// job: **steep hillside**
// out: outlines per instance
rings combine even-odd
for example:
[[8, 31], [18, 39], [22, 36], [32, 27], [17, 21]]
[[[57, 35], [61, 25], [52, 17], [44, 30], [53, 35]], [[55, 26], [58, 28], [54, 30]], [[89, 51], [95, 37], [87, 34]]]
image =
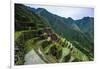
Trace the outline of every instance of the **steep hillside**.
[[[79, 46], [84, 49], [87, 50], [87, 53], [91, 54], [92, 58], [94, 54], [94, 49], [93, 51], [94, 47], [94, 26], [93, 28], [94, 24], [94, 18], [92, 17], [85, 17], [81, 19], [77, 20], [73, 20], [71, 17], [67, 18], [61, 17], [57, 15], [51, 13], [45, 9], [43, 8], [37, 8], [39, 9], [34, 9], [34, 12], [39, 15], [43, 17], [50, 25], [56, 33], [65, 38], [74, 44], [75, 44], [75, 45], [77, 48], [76, 44], [78, 43]], [[79, 49], [81, 50], [80, 47]], [[31, 11], [33, 11], [32, 9]]]
[[[86, 61], [93, 60], [93, 56], [91, 56], [85, 48], [82, 48], [84, 47], [79, 45], [82, 45], [78, 42], [74, 40], [72, 40], [76, 34], [77, 35], [83, 39], [86, 39], [82, 37], [84, 36], [82, 35], [81, 35], [79, 31], [71, 29], [72, 28], [66, 28], [68, 29], [64, 30], [66, 26], [64, 23], [60, 23], [60, 21], [59, 20], [57, 25], [54, 21], [54, 23], [57, 28], [57, 30], [53, 27], [53, 23], [48, 21], [47, 19], [33, 11], [31, 11], [31, 8], [21, 4], [15, 4], [15, 30], [14, 34], [15, 34], [14, 38], [15, 46], [14, 45], [15, 49], [15, 65], [19, 65], [28, 64], [26, 61], [26, 57], [25, 57], [27, 53], [33, 52], [33, 55], [29, 57], [35, 57], [31, 60], [35, 60], [33, 62], [34, 64], [49, 63], [56, 63], [69, 62], [73, 62]], [[69, 35], [74, 33], [75, 35], [72, 35], [72, 38], [68, 36], [71, 36]], [[74, 26], [79, 30], [78, 26]], [[63, 31], [60, 33], [58, 32], [60, 31]], [[67, 34], [66, 35], [66, 36], [63, 35]], [[38, 13], [40, 13], [39, 11]], [[30, 62], [29, 64], [31, 64]], [[72, 27], [73, 29], [73, 26]], [[59, 28], [59, 31], [58, 30]]]

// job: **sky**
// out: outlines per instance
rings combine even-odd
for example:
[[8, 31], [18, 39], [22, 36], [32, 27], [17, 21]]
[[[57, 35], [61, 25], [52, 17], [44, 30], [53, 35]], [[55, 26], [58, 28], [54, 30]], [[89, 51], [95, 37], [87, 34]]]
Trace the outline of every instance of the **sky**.
[[70, 17], [74, 19], [75, 20], [80, 19], [84, 17], [89, 17], [87, 16], [92, 17], [94, 17], [94, 8], [78, 7], [71, 7], [65, 6], [67, 7], [63, 6], [56, 6], [42, 5], [37, 5], [29, 4], [25, 4], [26, 6], [30, 6], [30, 7], [38, 9], [36, 8], [44, 8], [48, 11], [59, 16], [67, 18]]

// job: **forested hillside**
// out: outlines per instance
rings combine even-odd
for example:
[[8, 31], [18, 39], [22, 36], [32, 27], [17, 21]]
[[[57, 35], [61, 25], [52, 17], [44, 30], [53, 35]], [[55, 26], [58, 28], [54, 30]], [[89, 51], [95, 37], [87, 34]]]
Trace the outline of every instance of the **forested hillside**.
[[[94, 52], [93, 51], [94, 46], [93, 45], [93, 35], [92, 35], [94, 31], [91, 29], [93, 29], [92, 27], [87, 29], [81, 26], [83, 26], [83, 23], [80, 26], [79, 22], [84, 22], [83, 20], [84, 18], [80, 20], [75, 21], [71, 18], [66, 19], [59, 16], [55, 15], [52, 14], [47, 11], [46, 10], [41, 8], [36, 9], [28, 7], [22, 4], [15, 4], [15, 24], [14, 41], [15, 52], [14, 55], [15, 61], [15, 65], [19, 65], [30, 64], [35, 64], [50, 63], [54, 63], [71, 62], [89, 61], [93, 60], [94, 56], [93, 55]], [[32, 60], [34, 60], [33, 63], [30, 63], [26, 61], [26, 54], [30, 52], [30, 51], [34, 52]], [[87, 20], [89, 19], [89, 17], [84, 21], [91, 22]], [[41, 9], [44, 11], [42, 12], [43, 11], [40, 12]], [[88, 27], [88, 23], [86, 26]], [[29, 59], [31, 57], [30, 55]], [[90, 22], [89, 24], [91, 25]], [[93, 21], [92, 22], [93, 24]]]

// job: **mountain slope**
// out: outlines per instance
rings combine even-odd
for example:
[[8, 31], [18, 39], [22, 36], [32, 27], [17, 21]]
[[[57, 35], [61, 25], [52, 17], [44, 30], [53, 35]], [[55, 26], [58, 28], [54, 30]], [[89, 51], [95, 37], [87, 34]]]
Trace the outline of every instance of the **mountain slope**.
[[[79, 37], [83, 38], [84, 40], [82, 33], [80, 34], [80, 30], [78, 26], [77, 25], [74, 27], [78, 28], [74, 30], [73, 24], [71, 28], [69, 27], [65, 30], [66, 27], [65, 23], [59, 23], [63, 20], [59, 18], [56, 19], [61, 21], [56, 21], [57, 23], [53, 22], [53, 19], [51, 22], [42, 16], [40, 15], [41, 11], [38, 10], [42, 9], [41, 8], [37, 10], [35, 8], [34, 11], [31, 11], [31, 8], [21, 4], [15, 4], [15, 33], [14, 31], [15, 37], [14, 43], [15, 42], [15, 60], [15, 65], [22, 65], [27, 63], [31, 64], [31, 62], [29, 63], [30, 60], [26, 60], [27, 53], [31, 57], [34, 57], [35, 57], [35, 58], [31, 59], [35, 61], [32, 63], [54, 63], [69, 62], [73, 62], [86, 61], [93, 60], [93, 56], [92, 58], [91, 54], [86, 54], [89, 52], [86, 49], [81, 46], [80, 48], [80, 43], [74, 40], [71, 39], [73, 39], [75, 35], [79, 35]], [[70, 34], [74, 34], [73, 33], [75, 34], [72, 38], [68, 36], [70, 36]], [[33, 55], [32, 56], [31, 56], [28, 53], [31, 53], [29, 52], [33, 52]], [[55, 27], [52, 26], [57, 26], [57, 30]], [[58, 17], [54, 15], [54, 19], [56, 17]], [[60, 31], [63, 31], [60, 33], [58, 32]], [[67, 35], [65, 36], [65, 31]], [[36, 56], [39, 58], [37, 59], [36, 59]], [[47, 14], [50, 15], [51, 17], [51, 14]], [[36, 12], [38, 13], [35, 12], [38, 11], [40, 12]], [[36, 54], [38, 55], [34, 55], [34, 54]], [[44, 8], [43, 10], [45, 10]], [[59, 28], [59, 31], [58, 30]]]
[[68, 18], [61, 17], [57, 15], [51, 13], [45, 9], [43, 8], [37, 8], [39, 9], [35, 9], [35, 13], [41, 16], [46, 20], [47, 20], [50, 25], [56, 33], [57, 33], [61, 36], [66, 38], [68, 40], [72, 42], [77, 41], [80, 45], [81, 46], [85, 48], [85, 49], [89, 51], [87, 52], [92, 54], [93, 57], [93, 53], [94, 51], [93, 50], [94, 46], [94, 42], [93, 44], [94, 40], [94, 33], [92, 32], [94, 32], [93, 28], [94, 29], [93, 25], [94, 26], [93, 22], [94, 24], [94, 18], [92, 17], [85, 17], [82, 19], [78, 20], [74, 20], [71, 18], [70, 17]]

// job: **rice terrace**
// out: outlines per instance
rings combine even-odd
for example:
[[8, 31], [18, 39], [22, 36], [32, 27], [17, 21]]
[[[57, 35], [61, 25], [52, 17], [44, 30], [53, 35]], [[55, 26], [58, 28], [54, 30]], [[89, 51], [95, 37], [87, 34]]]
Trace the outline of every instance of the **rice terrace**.
[[15, 18], [14, 25], [15, 29], [14, 30], [14, 61], [15, 65], [25, 65], [40, 64], [57, 63], [61, 63], [76, 62], [93, 61], [94, 59], [94, 18], [93, 13], [94, 15], [94, 10], [93, 8], [75, 7], [71, 7], [55, 6], [43, 5], [25, 4], [20, 4], [16, 3], [14, 6], [14, 20]]

